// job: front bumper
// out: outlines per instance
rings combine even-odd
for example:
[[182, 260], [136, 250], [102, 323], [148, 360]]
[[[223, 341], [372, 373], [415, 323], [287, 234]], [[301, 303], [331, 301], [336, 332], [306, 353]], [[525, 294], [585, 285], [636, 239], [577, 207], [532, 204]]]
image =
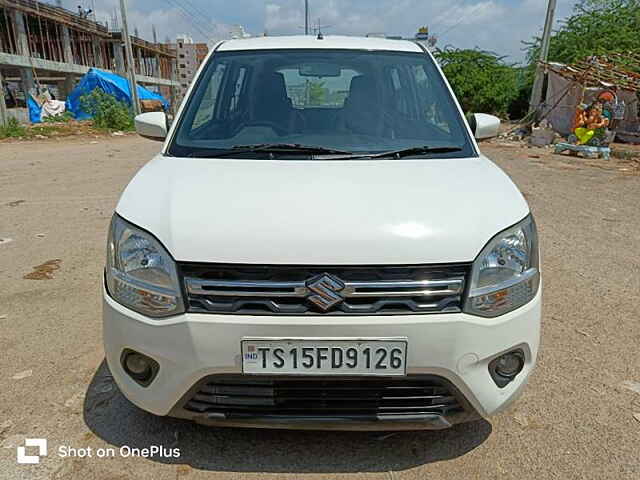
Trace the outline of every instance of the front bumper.
[[[167, 319], [153, 320], [130, 310], [115, 302], [105, 291], [103, 304], [104, 342], [107, 361], [116, 383], [127, 398], [141, 408], [158, 415], [178, 416], [213, 425], [282, 428], [397, 430], [439, 429], [480, 416], [486, 417], [504, 409], [519, 396], [535, 364], [540, 339], [541, 293], [523, 307], [497, 318], [487, 319], [461, 313], [398, 316], [340, 317], [245, 316], [205, 314], [185, 314]], [[465, 413], [449, 416], [435, 415], [393, 420], [382, 418], [313, 418], [305, 416], [284, 418], [270, 417], [232, 419], [193, 414], [185, 411], [182, 406], [197, 385], [209, 376], [241, 374], [240, 340], [244, 337], [263, 337], [298, 338], [343, 338], [408, 337], [407, 374], [411, 376], [435, 376], [450, 384], [465, 407]], [[499, 388], [489, 374], [488, 365], [495, 356], [519, 347], [525, 352], [525, 364], [521, 373], [504, 388]], [[130, 378], [119, 362], [124, 349], [131, 349], [149, 356], [159, 363], [159, 372], [149, 386], [143, 387]]]

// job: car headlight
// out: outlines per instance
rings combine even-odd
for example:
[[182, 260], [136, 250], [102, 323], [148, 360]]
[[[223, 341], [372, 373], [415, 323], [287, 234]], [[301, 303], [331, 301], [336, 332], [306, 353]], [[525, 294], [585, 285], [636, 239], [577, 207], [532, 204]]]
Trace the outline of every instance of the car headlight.
[[513, 310], [527, 303], [534, 298], [537, 293], [540, 281], [538, 244], [536, 227], [533, 217], [529, 216], [516, 225], [496, 235], [484, 248], [473, 263], [470, 283], [464, 309], [465, 313], [487, 317], [495, 317]]
[[175, 262], [161, 244], [150, 234], [130, 224], [115, 214], [111, 222], [108, 238], [107, 251], [106, 280], [109, 293], [118, 302], [131, 309], [152, 317], [163, 317], [183, 313], [184, 307]]

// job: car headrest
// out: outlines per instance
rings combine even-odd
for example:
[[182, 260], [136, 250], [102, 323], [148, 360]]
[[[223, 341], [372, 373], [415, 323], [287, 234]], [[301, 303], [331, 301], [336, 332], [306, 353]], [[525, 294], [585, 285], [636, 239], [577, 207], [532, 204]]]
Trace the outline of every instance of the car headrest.
[[376, 85], [372, 78], [362, 75], [352, 78], [350, 86], [349, 99], [349, 103], [370, 102], [378, 96], [377, 93]]

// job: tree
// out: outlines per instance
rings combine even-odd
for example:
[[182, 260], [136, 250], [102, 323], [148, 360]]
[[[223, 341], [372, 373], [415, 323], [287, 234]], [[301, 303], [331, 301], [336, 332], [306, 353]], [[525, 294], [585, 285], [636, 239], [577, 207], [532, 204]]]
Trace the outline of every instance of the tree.
[[465, 112], [470, 113], [491, 113], [504, 116], [507, 112], [510, 104], [516, 97], [518, 93], [518, 72], [513, 66], [504, 63], [503, 58], [489, 52], [478, 50], [448, 48], [436, 51], [436, 56], [445, 74]]
[[[549, 55], [549, 61], [571, 64], [595, 55], [605, 55], [612, 52], [621, 53], [640, 50], [640, 0], [580, 0], [575, 6], [573, 12], [551, 36]], [[525, 115], [533, 83], [536, 65], [540, 54], [541, 38], [537, 37], [529, 42], [525, 42], [527, 57], [527, 65], [523, 72], [523, 78], [517, 100], [512, 106], [511, 110], [515, 116]]]
[[[549, 60], [565, 63], [572, 63], [593, 55], [603, 55], [612, 52], [640, 51], [640, 0], [583, 0], [574, 7], [574, 13], [564, 21], [562, 25], [551, 37]], [[529, 63], [535, 64], [539, 54], [540, 38], [535, 38], [533, 42], [527, 44]]]
[[325, 103], [328, 91], [324, 86], [326, 82], [318, 80], [314, 80], [309, 83], [309, 103], [312, 105], [320, 105]]

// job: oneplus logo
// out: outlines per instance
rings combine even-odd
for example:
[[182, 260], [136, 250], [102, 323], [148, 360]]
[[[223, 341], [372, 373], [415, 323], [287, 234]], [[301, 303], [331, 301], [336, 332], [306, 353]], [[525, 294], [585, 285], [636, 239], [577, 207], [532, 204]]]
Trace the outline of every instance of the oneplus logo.
[[[21, 446], [17, 447], [17, 464], [38, 464], [40, 461], [40, 457], [47, 455], [47, 439], [29, 439], [25, 439], [25, 446]], [[38, 447], [38, 455], [26, 455], [26, 447]]]

